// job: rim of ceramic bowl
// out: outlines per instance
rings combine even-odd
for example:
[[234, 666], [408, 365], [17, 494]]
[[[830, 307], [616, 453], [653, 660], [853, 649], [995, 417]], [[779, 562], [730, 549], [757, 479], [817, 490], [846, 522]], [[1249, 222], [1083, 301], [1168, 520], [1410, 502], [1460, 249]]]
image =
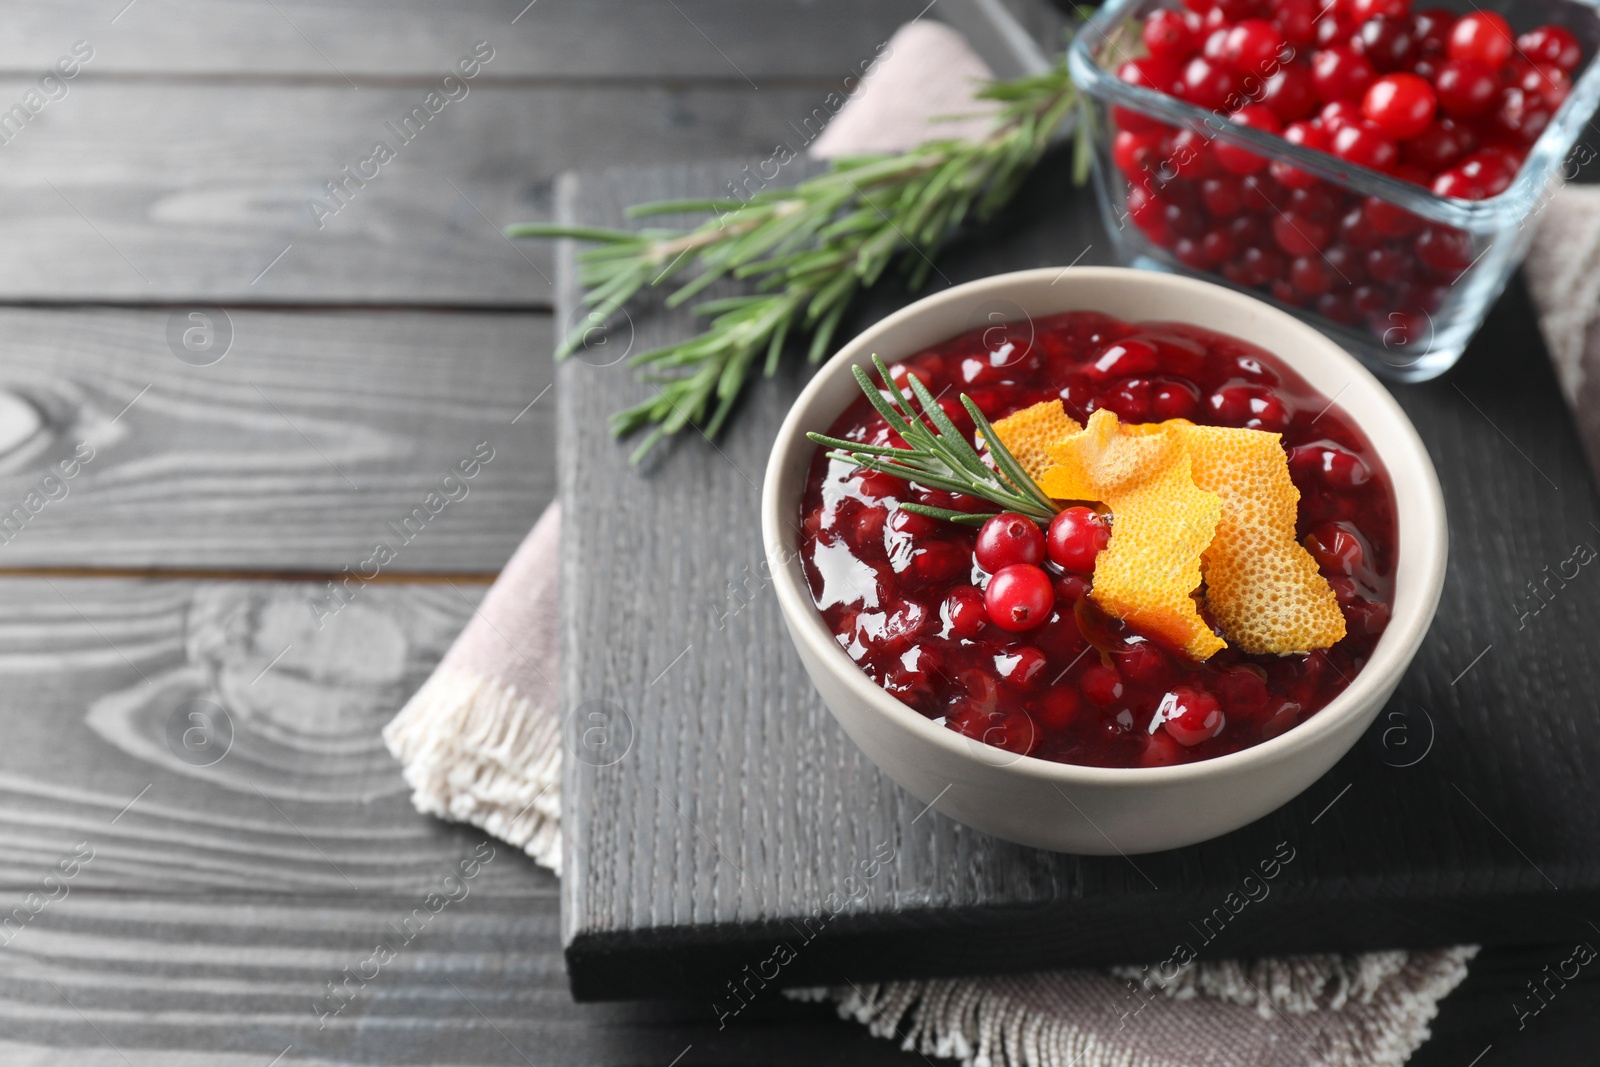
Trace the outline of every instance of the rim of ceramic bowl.
[[[1170, 786], [1278, 763], [1333, 734], [1405, 670], [1426, 635], [1443, 588], [1448, 542], [1443, 496], [1432, 461], [1413, 425], [1385, 388], [1352, 356], [1309, 325], [1254, 298], [1214, 284], [1180, 276], [1124, 268], [1076, 267], [1027, 270], [987, 277], [925, 297], [884, 318], [845, 344], [820, 368], [796, 400], [780, 428], [764, 476], [761, 511], [763, 541], [776, 592], [795, 641], [807, 643], [829, 671], [841, 677], [852, 697], [923, 741], [973, 763], [1027, 777], [1065, 784], [1108, 786]], [[1396, 520], [1402, 539], [1396, 562], [1396, 596], [1391, 620], [1368, 663], [1334, 700], [1283, 734], [1240, 751], [1189, 763], [1153, 768], [1111, 768], [1062, 763], [985, 748], [910, 708], [876, 685], [840, 646], [816, 607], [802, 569], [793, 521], [815, 445], [804, 436], [807, 430], [826, 431], [843, 410], [815, 411], [839, 377], [875, 352], [889, 364], [915, 352], [885, 349], [883, 339], [919, 317], [948, 305], [1007, 298], [1007, 293], [1043, 282], [1052, 288], [1063, 282], [1062, 299], [1039, 316], [1099, 308], [1069, 298], [1079, 282], [1141, 287], [1153, 296], [1146, 321], [1183, 321], [1180, 316], [1162, 313], [1160, 293], [1197, 297], [1261, 320], [1284, 340], [1277, 357], [1307, 380], [1310, 360], [1331, 360], [1357, 389], [1358, 408], [1339, 406], [1365, 433], [1396, 484]], [[780, 496], [780, 485], [798, 453], [807, 458], [794, 485]], [[1399, 568], [1406, 562], [1421, 570], [1410, 579], [1414, 594], [1402, 599]], [[1433, 550], [1407, 551], [1406, 536], [1420, 536]], [[1410, 482], [1413, 492], [1399, 492], [1400, 481]]]

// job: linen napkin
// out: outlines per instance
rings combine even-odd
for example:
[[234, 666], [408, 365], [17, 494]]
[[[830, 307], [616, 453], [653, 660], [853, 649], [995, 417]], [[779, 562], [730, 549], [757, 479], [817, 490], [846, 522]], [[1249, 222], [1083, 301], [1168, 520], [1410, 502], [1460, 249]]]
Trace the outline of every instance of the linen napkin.
[[[1423, 952], [1395, 951], [1243, 961], [1197, 961], [1167, 984], [1141, 967], [888, 983], [802, 991], [793, 996], [836, 1001], [841, 1014], [926, 1055], [952, 1057], [971, 1067], [1253, 1067], [1320, 1063], [1333, 1067], [1402, 1064], [1425, 1039], [1440, 1000], [1464, 979], [1475, 945]], [[472, 824], [528, 852], [538, 862], [560, 873], [560, 724], [557, 560], [560, 531], [559, 505], [549, 507], [436, 671], [385, 730], [385, 741], [402, 766], [419, 811]], [[921, 20], [904, 27], [883, 47], [849, 100], [811, 149], [818, 157], [897, 148], [966, 131], [932, 117], [973, 110], [967, 92], [989, 72], [953, 30]], [[1592, 462], [1600, 458], [1600, 209], [1600, 190], [1563, 189], [1544, 208], [1526, 273], [1568, 399], [1576, 404]]]

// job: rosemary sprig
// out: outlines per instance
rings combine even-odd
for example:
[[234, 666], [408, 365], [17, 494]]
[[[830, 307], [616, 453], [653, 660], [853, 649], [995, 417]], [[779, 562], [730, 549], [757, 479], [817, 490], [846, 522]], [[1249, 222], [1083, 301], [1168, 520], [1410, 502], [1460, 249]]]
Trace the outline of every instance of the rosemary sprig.
[[989, 467], [915, 374], [906, 377], [920, 408], [920, 416], [875, 354], [871, 359], [883, 384], [882, 391], [859, 365], [852, 370], [866, 397], [909, 447], [866, 445], [811, 432], [806, 435], [813, 442], [832, 449], [826, 456], [872, 470], [887, 473], [922, 486], [973, 496], [999, 506], [999, 512], [972, 513], [912, 503], [899, 505], [905, 510], [945, 521], [977, 526], [1001, 512], [1016, 512], [1046, 527], [1060, 510], [1018, 463], [976, 404], [964, 394], [960, 398], [996, 466]]
[[574, 352], [590, 324], [608, 319], [644, 288], [661, 285], [697, 266], [700, 272], [667, 297], [667, 306], [681, 306], [720, 278], [752, 281], [753, 293], [699, 303], [693, 310], [712, 319], [702, 334], [632, 357], [658, 395], [613, 415], [610, 428], [616, 436], [648, 431], [632, 458], [639, 461], [659, 440], [692, 424], [710, 437], [718, 433], [758, 362], [766, 375], [774, 373], [789, 338], [809, 335], [809, 360], [822, 359], [851, 300], [860, 289], [874, 285], [893, 261], [905, 268], [911, 288], [919, 287], [934, 268], [933, 257], [948, 235], [970, 216], [985, 220], [1012, 198], [1076, 103], [1074, 90], [1064, 64], [1042, 75], [989, 84], [975, 96], [1001, 103], [992, 131], [977, 141], [938, 140], [899, 155], [875, 155], [836, 160], [829, 171], [786, 189], [760, 190], [748, 199], [679, 200], [639, 205], [628, 211], [634, 217], [703, 212], [716, 215], [692, 230], [648, 229], [638, 231], [552, 224], [515, 224], [505, 231], [512, 237], [570, 238], [599, 244], [579, 255], [581, 302], [591, 313], [557, 348], [558, 360]]

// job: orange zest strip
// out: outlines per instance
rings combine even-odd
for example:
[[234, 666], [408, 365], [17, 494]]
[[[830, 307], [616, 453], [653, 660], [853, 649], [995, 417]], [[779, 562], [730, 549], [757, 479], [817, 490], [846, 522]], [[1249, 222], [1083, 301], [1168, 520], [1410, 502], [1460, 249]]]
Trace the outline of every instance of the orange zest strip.
[[1194, 484], [1221, 499], [1221, 514], [1215, 537], [1202, 558], [1207, 608], [1231, 644], [1247, 653], [1287, 655], [1329, 647], [1345, 636], [1345, 621], [1334, 592], [1309, 553], [1295, 538], [1299, 493], [1290, 478], [1279, 434], [1256, 430], [1191, 425], [1169, 425], [1189, 456]]
[[1201, 583], [1201, 557], [1216, 535], [1223, 507], [1218, 495], [1200, 488], [1192, 475], [1189, 454], [1177, 432], [1121, 432], [1115, 413], [1103, 408], [1092, 415], [1086, 428], [1049, 449], [1054, 464], [1041, 474], [1040, 487], [1054, 499], [1098, 501], [1109, 507], [1113, 514], [1111, 539], [1096, 561], [1090, 598], [1104, 611], [1202, 661], [1226, 646], [1199, 614], [1193, 595]]
[[1083, 429], [1078, 423], [1066, 414], [1062, 402], [1058, 400], [1048, 400], [1020, 410], [992, 424], [997, 436], [1036, 483], [1054, 462], [1049, 455], [1050, 448]]

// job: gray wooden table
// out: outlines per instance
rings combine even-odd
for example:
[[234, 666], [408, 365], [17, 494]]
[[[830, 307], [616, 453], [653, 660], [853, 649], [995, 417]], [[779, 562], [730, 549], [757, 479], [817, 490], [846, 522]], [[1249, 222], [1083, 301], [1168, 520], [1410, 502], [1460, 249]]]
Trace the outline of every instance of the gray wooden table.
[[[750, 1026], [719, 1034], [705, 1005], [573, 1006], [559, 954], [557, 881], [506, 846], [416, 814], [377, 730], [430, 670], [554, 490], [550, 249], [500, 237], [504, 223], [549, 215], [552, 178], [573, 167], [761, 153], [924, 1], [554, 0], [465, 3], [145, 0], [41, 0], [0, 10], [0, 775], [0, 1063], [53, 1065], [498, 1064], [899, 1061], [903, 1055], [822, 1007], [771, 1003]], [[330, 617], [327, 583], [363, 561], [481, 441], [494, 451], [466, 495], [429, 520], [371, 586]], [[437, 89], [447, 101], [399, 137], [393, 132]], [[440, 84], [478, 46], [476, 77]], [[376, 171], [362, 163], [381, 139], [395, 151]], [[373, 964], [380, 940], [396, 955]]]
[[[550, 250], [501, 238], [503, 223], [550, 214], [552, 178], [564, 169], [762, 153], [925, 0], [510, 0], [430, 4], [415, 0], [33, 0], [0, 10], [0, 795], [0, 1064], [267, 1067], [272, 1064], [498, 1064], [923, 1063], [818, 1006], [766, 1001], [720, 1032], [706, 1004], [573, 1005], [560, 962], [557, 880], [482, 835], [417, 816], [377, 731], [442, 653], [554, 489]], [[371, 585], [331, 615], [328, 588], [407, 518], [459, 460], [493, 449], [469, 493], [429, 519]], [[441, 79], [478, 45], [479, 71], [466, 85]], [[395, 151], [375, 172], [365, 162], [380, 139]], [[415, 117], [433, 90], [450, 97], [423, 121]]]

